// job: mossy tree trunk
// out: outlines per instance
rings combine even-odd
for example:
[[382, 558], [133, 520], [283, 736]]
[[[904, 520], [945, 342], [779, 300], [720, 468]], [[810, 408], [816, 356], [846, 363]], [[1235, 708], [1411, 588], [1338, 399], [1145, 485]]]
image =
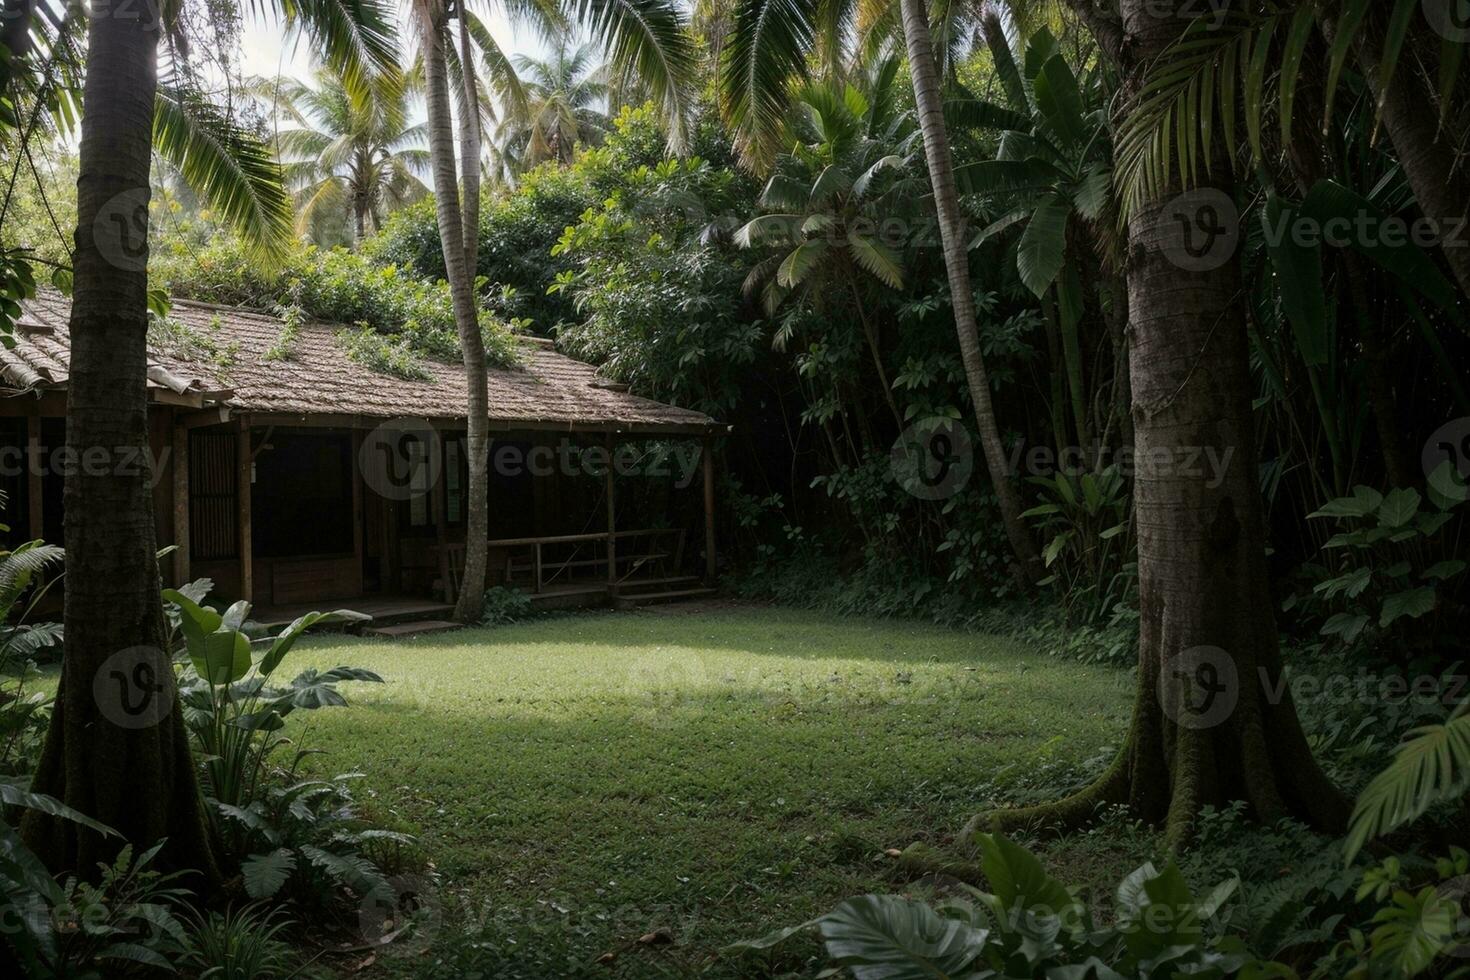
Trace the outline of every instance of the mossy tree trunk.
[[[1180, 197], [1177, 187], [1134, 212], [1127, 228], [1127, 297], [1131, 322], [1130, 371], [1137, 469], [1135, 487], [1140, 607], [1139, 669], [1133, 716], [1124, 747], [1102, 779], [1073, 797], [1041, 807], [981, 814], [968, 829], [1067, 826], [1086, 822], [1104, 805], [1127, 804], [1136, 816], [1165, 827], [1170, 846], [1187, 843], [1201, 808], [1244, 800], [1261, 821], [1289, 815], [1329, 831], [1342, 826], [1346, 803], [1312, 757], [1288, 689], [1284, 685], [1265, 556], [1265, 528], [1253, 431], [1248, 346], [1236, 245], [1241, 237], [1228, 182], [1220, 179]], [[1179, 35], [1192, 7], [1181, 1], [1173, 11], [1155, 0], [1123, 0], [1114, 57], [1123, 69], [1128, 91], [1136, 93], [1148, 64]]]
[[27, 810], [21, 828], [27, 842], [53, 870], [92, 875], [98, 862], [110, 860], [125, 840], [142, 849], [168, 837], [159, 864], [217, 877], [195, 769], [166, 649], [149, 472], [126, 461], [149, 457], [146, 373], [148, 202], [158, 34], [146, 18], [93, 17], [89, 24], [79, 167], [66, 442], [72, 460], [89, 461], [65, 474], [65, 648], [61, 680], [34, 788], [119, 831], [125, 839], [105, 838], [70, 822]]

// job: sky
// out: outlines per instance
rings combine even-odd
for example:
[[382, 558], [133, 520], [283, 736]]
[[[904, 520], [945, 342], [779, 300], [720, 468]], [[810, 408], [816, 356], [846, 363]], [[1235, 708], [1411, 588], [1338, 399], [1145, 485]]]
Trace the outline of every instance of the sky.
[[[241, 28], [242, 69], [245, 74], [273, 77], [278, 74], [303, 80], [309, 79], [311, 62], [310, 42], [304, 38], [288, 44], [281, 23], [272, 16], [269, 20], [258, 15], [247, 15]], [[524, 28], [518, 30], [504, 17], [499, 4], [480, 6], [478, 11], [494, 38], [508, 54], [526, 54], [538, 56], [544, 53], [544, 46], [534, 31]], [[399, 38], [409, 47], [413, 42], [413, 35], [406, 22], [399, 20]]]

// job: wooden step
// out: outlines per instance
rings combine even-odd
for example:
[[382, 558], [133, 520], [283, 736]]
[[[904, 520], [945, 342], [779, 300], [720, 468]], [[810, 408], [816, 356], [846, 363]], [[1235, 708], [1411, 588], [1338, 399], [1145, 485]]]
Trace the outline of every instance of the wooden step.
[[618, 595], [631, 596], [653, 592], [668, 592], [697, 586], [700, 580], [696, 575], [681, 575], [659, 578], [629, 579], [618, 582], [617, 591]]
[[636, 608], [645, 605], [674, 602], [713, 595], [718, 590], [708, 587], [698, 587], [670, 591], [619, 595], [614, 602], [616, 608], [624, 610]]
[[417, 621], [403, 622], [366, 629], [366, 635], [393, 638], [400, 638], [462, 628], [463, 624], [445, 620], [421, 620]]

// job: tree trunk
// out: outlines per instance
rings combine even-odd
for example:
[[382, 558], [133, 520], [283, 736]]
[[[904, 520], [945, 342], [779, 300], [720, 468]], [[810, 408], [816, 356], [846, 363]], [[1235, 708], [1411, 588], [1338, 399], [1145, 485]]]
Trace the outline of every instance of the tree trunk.
[[935, 200], [960, 349], [986, 464], [997, 498], [1004, 528], [1025, 578], [1034, 583], [1042, 577], [1043, 569], [1034, 541], [1021, 516], [1022, 508], [1014, 476], [1010, 471], [994, 413], [987, 371], [982, 357], [970, 273], [964, 217], [960, 211], [926, 7], [924, 0], [902, 0], [902, 17], [914, 90]]
[[[1170, 847], [1186, 844], [1202, 807], [1245, 800], [1260, 821], [1291, 815], [1315, 827], [1336, 831], [1346, 817], [1346, 801], [1316, 765], [1283, 680], [1265, 561], [1265, 527], [1253, 433], [1249, 360], [1238, 259], [1221, 255], [1216, 269], [1183, 268], [1170, 257], [1182, 255], [1192, 197], [1175, 198], [1176, 190], [1139, 208], [1128, 225], [1128, 294], [1132, 325], [1130, 357], [1137, 470], [1135, 489], [1140, 605], [1140, 658], [1134, 715], [1126, 743], [1111, 769], [1094, 785], [1057, 804], [980, 815], [969, 828], [1074, 825], [1089, 820], [1101, 805], [1126, 803], [1142, 819], [1164, 825]], [[1179, 0], [1174, 18], [1158, 12], [1158, 0], [1123, 0], [1124, 44], [1112, 54], [1124, 70], [1128, 94], [1136, 99], [1147, 67], [1179, 34], [1188, 8]], [[1217, 204], [1233, 190], [1227, 183], [1204, 192]], [[1214, 458], [1224, 464], [1212, 472], [1198, 461]]]
[[[471, 324], [460, 323], [461, 344], [469, 391], [467, 426], [467, 458], [468, 464], [465, 565], [454, 617], [462, 622], [477, 621], [482, 614], [488, 554], [488, 456], [489, 452], [488, 381], [483, 340], [476, 318]], [[473, 302], [478, 256], [478, 227], [480, 207], [480, 161], [481, 139], [477, 84], [470, 35], [462, 4], [467, 0], [459, 0], [461, 13], [459, 17], [460, 61], [463, 79], [465, 116], [461, 121], [461, 170], [463, 193], [461, 228], [467, 289]]]
[[124, 463], [149, 449], [146, 345], [149, 172], [156, 78], [156, 33], [143, 18], [90, 18], [80, 157], [66, 443], [72, 459], [104, 462], [77, 466], [65, 476], [65, 649], [60, 686], [33, 787], [120, 831], [125, 840], [105, 839], [70, 822], [27, 811], [21, 827], [28, 843], [52, 869], [94, 875], [97, 861], [110, 861], [124, 840], [141, 848], [169, 838], [159, 862], [174, 869], [194, 868], [217, 880], [193, 759], [175, 688], [161, 605], [149, 473]]
[[1440, 248], [1463, 294], [1470, 299], [1470, 189], [1470, 177], [1461, 167], [1455, 142], [1442, 137], [1435, 103], [1407, 60], [1398, 66], [1386, 91], [1379, 91], [1378, 78], [1382, 34], [1367, 26], [1359, 30], [1356, 42], [1359, 63], [1374, 95], [1382, 101], [1381, 120], [1422, 213], [1436, 224]]

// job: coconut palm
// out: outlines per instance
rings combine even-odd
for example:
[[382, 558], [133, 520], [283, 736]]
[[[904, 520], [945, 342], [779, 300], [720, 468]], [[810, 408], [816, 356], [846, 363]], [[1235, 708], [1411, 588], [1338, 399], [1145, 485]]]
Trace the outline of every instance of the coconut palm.
[[276, 133], [277, 150], [296, 203], [296, 232], [320, 242], [335, 218], [349, 218], [355, 241], [380, 228], [388, 211], [421, 198], [428, 190], [419, 178], [429, 167], [424, 124], [406, 125], [408, 95], [421, 86], [421, 74], [409, 73], [402, 84], [365, 103], [353, 99], [340, 72], [322, 65], [313, 73], [312, 81], [254, 79], [251, 89], [295, 125]]
[[[808, 77], [811, 63], [821, 63], [831, 74], [843, 71], [845, 38], [856, 37], [868, 48], [878, 44], [877, 36], [886, 31], [891, 37], [894, 13], [891, 1], [869, 4], [844, 4], [820, 0], [741, 0], [724, 53], [721, 76], [722, 105], [747, 159], [758, 165], [769, 162], [789, 107], [793, 81]], [[982, 355], [970, 272], [965, 221], [959, 205], [951, 150], [943, 113], [939, 66], [932, 41], [927, 5], [920, 0], [902, 0], [901, 20], [947, 271], [958, 340], [982, 450], [996, 495], [1005, 531], [1025, 577], [1039, 580], [1043, 566], [1023, 517], [1020, 496], [1010, 469], [993, 408], [989, 378]], [[956, 19], [968, 16], [968, 5], [948, 4], [941, 25], [941, 38], [958, 37]]]
[[911, 115], [895, 111], [894, 83], [899, 62], [891, 57], [879, 65], [863, 91], [852, 85], [813, 82], [798, 95], [800, 115], [793, 123], [796, 140], [792, 153], [781, 156], [760, 198], [761, 207], [773, 210], [750, 221], [735, 233], [734, 242], [741, 247], [776, 245], [779, 251], [753, 268], [746, 282], [748, 292], [759, 290], [765, 310], [772, 314], [792, 293], [807, 296], [817, 307], [835, 304], [851, 311], [863, 331], [884, 397], [899, 429], [904, 425], [882, 360], [879, 328], [862, 288], [871, 279], [894, 290], [902, 287], [904, 276], [902, 242], [886, 241], [878, 231], [893, 220], [917, 216], [918, 182], [906, 172], [914, 161], [916, 133]]
[[[462, 0], [452, 10], [446, 0], [413, 0], [411, 10], [424, 62], [429, 149], [440, 237], [464, 360], [469, 393], [466, 443], [469, 469], [465, 567], [455, 617], [470, 622], [481, 614], [488, 546], [488, 396], [482, 335], [474, 298], [479, 209], [482, 131], [487, 113], [479, 77], [514, 96], [519, 88], [503, 52]], [[696, 64], [680, 4], [671, 0], [518, 0], [505, 8], [509, 14], [527, 17], [550, 33], [577, 23], [607, 50], [609, 70], [621, 79], [640, 78], [663, 108], [672, 144], [683, 143], [686, 89]], [[456, 167], [454, 122], [450, 104], [451, 77], [460, 103], [460, 159]]]
[[596, 61], [596, 51], [589, 43], [571, 47], [564, 39], [545, 60], [517, 54], [515, 64], [525, 89], [526, 99], [520, 110], [502, 119], [496, 140], [499, 153], [520, 172], [550, 159], [565, 164], [571, 161], [576, 145], [595, 143], [608, 128], [608, 118], [601, 109], [609, 95], [608, 70]]
[[[67, 416], [67, 450], [81, 458], [100, 450], [110, 458], [147, 452], [147, 241], [151, 159], [155, 140], [180, 156], [182, 173], [263, 251], [279, 250], [289, 234], [289, 213], [265, 209], [248, 175], [218, 143], [191, 139], [187, 108], [198, 108], [191, 96], [168, 105], [157, 75], [160, 37], [181, 57], [187, 20], [174, 4], [161, 24], [149, 17], [95, 17], [69, 10], [58, 25], [38, 27], [46, 18], [28, 18], [34, 30], [87, 36], [82, 88], [59, 92], [83, 73], [78, 46], [47, 41], [44, 58], [22, 68], [36, 97], [23, 115], [50, 109], [57, 126], [65, 125], [80, 93], [81, 125]], [[83, 467], [67, 474], [65, 486], [67, 591], [64, 618], [67, 643], [59, 691], [33, 787], [118, 830], [125, 840], [143, 847], [167, 838], [160, 864], [218, 875], [167, 651], [149, 474], [135, 467]], [[272, 6], [293, 30], [305, 31], [325, 61], [341, 72], [353, 97], [365, 99], [395, 55], [392, 13], [377, 0], [356, 0], [347, 6], [326, 0], [283, 0]], [[53, 869], [85, 872], [111, 859], [122, 842], [38, 811], [29, 811], [21, 827], [28, 844]], [[147, 693], [161, 699], [157, 723], [140, 728], [120, 727], [94, 696], [94, 680], [111, 657], [122, 652], [133, 658], [127, 669], [149, 673], [158, 685]]]
[[[1019, 278], [1041, 300], [1050, 345], [1059, 352], [1059, 370], [1052, 372], [1052, 410], [1058, 445], [1067, 445], [1063, 387], [1069, 388], [1077, 445], [1092, 445], [1081, 330], [1085, 300], [1082, 270], [1104, 257], [1108, 266], [1117, 267], [1109, 125], [1105, 108], [1108, 94], [1101, 71], [1073, 72], [1052, 32], [1042, 27], [1014, 50], [994, 9], [981, 16], [981, 28], [1006, 104], [970, 97], [952, 99], [945, 108], [950, 119], [968, 123], [998, 136], [997, 158], [966, 163], [955, 170], [959, 186], [967, 192], [984, 194], [1007, 207], [1010, 212], [981, 232], [974, 245], [1014, 225], [1024, 228], [1015, 253]], [[1121, 393], [1127, 384], [1121, 322], [1114, 341]], [[1127, 403], [1115, 406], [1115, 415], [1126, 420]]]

